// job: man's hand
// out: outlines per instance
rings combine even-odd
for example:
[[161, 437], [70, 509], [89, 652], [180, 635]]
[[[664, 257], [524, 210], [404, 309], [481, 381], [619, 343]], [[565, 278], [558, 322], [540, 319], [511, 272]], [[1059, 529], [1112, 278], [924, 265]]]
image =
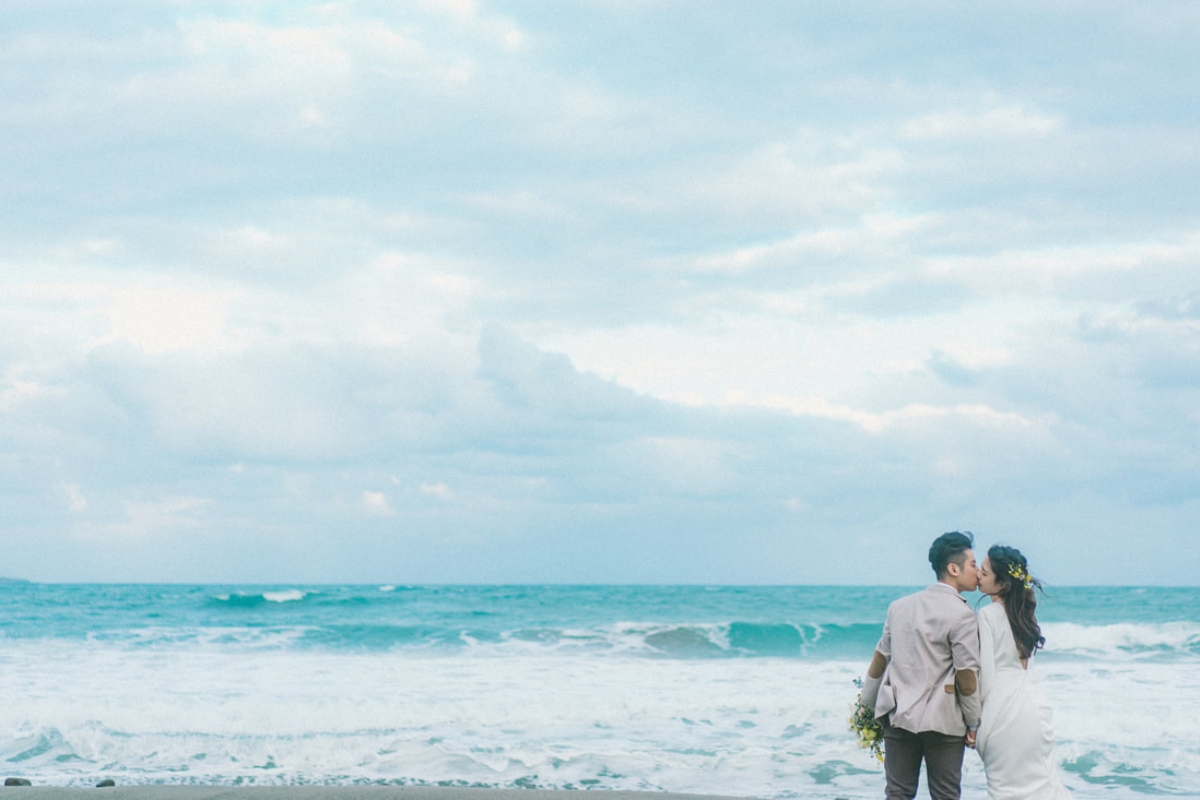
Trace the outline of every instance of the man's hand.
[[968, 730], [965, 739], [967, 747], [974, 749], [976, 745], [977, 734], [977, 730]]

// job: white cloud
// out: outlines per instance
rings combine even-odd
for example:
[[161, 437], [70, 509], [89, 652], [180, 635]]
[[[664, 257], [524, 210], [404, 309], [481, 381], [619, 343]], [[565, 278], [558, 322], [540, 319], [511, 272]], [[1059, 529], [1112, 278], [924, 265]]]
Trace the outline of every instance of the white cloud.
[[369, 511], [376, 514], [386, 515], [390, 515], [394, 513], [391, 508], [387, 497], [384, 493], [366, 490], [362, 492], [361, 498], [363, 506]]
[[1055, 325], [1075, 326], [1075, 309], [1028, 303], [1024, 298], [1001, 298], [971, 304], [969, 313], [959, 313], [956, 307], [882, 316], [844, 307], [849, 300], [887, 284], [874, 280], [853, 280], [782, 292], [714, 293], [703, 308], [712, 314], [666, 324], [590, 330], [558, 328], [541, 332], [540, 340], [545, 348], [567, 353], [578, 367], [602, 375], [632, 389], [665, 399], [723, 405], [732, 397], [738, 402], [764, 406], [764, 397], [818, 397], [837, 406], [880, 385], [892, 385], [907, 375], [924, 372], [930, 353], [950, 348], [956, 353], [967, 353], [973, 366], [1028, 346], [1050, 320]]
[[71, 512], [82, 512], [87, 510], [88, 504], [86, 499], [80, 491], [78, 486], [68, 485], [64, 487], [68, 495], [68, 506]]
[[928, 114], [905, 122], [901, 129], [903, 135], [913, 139], [985, 139], [1019, 137], [1040, 138], [1062, 130], [1065, 124], [1062, 118], [1030, 111], [1017, 104], [990, 108], [979, 112], [970, 113], [957, 110]]
[[784, 410], [794, 414], [852, 422], [869, 433], [878, 434], [894, 426], [913, 421], [937, 420], [953, 416], [983, 426], [1017, 431], [1034, 427], [1035, 423], [1017, 413], [999, 411], [986, 405], [958, 405], [951, 407], [940, 407], [921, 404], [910, 404], [898, 409], [875, 413], [834, 404], [820, 398], [792, 398], [769, 395], [762, 404], [769, 408]]
[[87, 541], [109, 542], [121, 548], [149, 540], [158, 540], [171, 537], [185, 530], [190, 535], [202, 525], [198, 515], [212, 503], [207, 499], [189, 496], [169, 496], [153, 500], [124, 500], [119, 503], [122, 511], [117, 521], [103, 521], [93, 518], [79, 521], [72, 528], [72, 534], [79, 539]]
[[1200, 238], [1189, 232], [1178, 241], [1127, 242], [1105, 245], [1093, 244], [1022, 249], [1005, 249], [976, 256], [934, 257], [925, 261], [924, 272], [933, 278], [960, 283], [979, 293], [1058, 297], [1068, 303], [1084, 304], [1099, 301], [1124, 304], [1137, 294], [1188, 291], [1200, 278], [1192, 278], [1190, 267], [1200, 259]]
[[[866, 273], [861, 280], [879, 280], [870, 275], [872, 271], [885, 275], [898, 256], [907, 251], [909, 242], [919, 238], [941, 221], [938, 215], [928, 214], [909, 217], [900, 217], [888, 214], [865, 214], [853, 228], [828, 227], [809, 233], [796, 234], [781, 240], [739, 248], [731, 252], [700, 256], [694, 263], [701, 272], [724, 272], [738, 275], [756, 269], [771, 268], [775, 269], [805, 267], [807, 273], [816, 276], [837, 276], [843, 285], [849, 282], [845, 274], [861, 270]], [[865, 269], [856, 265], [846, 269], [850, 257], [873, 264]], [[839, 266], [821, 268], [822, 262]]]
[[455, 22], [462, 31], [469, 32], [483, 41], [511, 50], [518, 50], [527, 42], [529, 35], [512, 20], [483, 12], [480, 4], [472, 0], [419, 0], [417, 4], [431, 15], [447, 17]]
[[35, 381], [17, 379], [6, 380], [0, 387], [0, 410], [10, 412], [19, 408], [45, 399], [49, 396], [55, 395], [62, 396], [64, 390], [50, 387]]
[[455, 494], [447, 484], [442, 481], [437, 483], [422, 483], [419, 490], [422, 495], [429, 496], [445, 501], [454, 500]]
[[150, 355], [182, 350], [209, 353], [239, 349], [240, 343], [227, 331], [226, 318], [232, 298], [229, 293], [182, 289], [160, 286], [142, 286], [113, 292], [103, 310], [110, 320], [108, 332], [93, 344], [99, 346], [116, 341], [127, 341]]

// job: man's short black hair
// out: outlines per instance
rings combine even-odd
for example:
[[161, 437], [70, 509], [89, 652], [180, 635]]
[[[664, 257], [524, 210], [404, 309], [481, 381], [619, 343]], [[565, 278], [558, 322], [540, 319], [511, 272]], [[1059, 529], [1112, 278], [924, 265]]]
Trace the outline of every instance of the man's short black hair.
[[929, 561], [936, 575], [940, 579], [946, 575], [948, 563], [961, 563], [962, 554], [974, 546], [973, 534], [969, 532], [955, 532], [942, 533], [932, 544], [929, 551]]

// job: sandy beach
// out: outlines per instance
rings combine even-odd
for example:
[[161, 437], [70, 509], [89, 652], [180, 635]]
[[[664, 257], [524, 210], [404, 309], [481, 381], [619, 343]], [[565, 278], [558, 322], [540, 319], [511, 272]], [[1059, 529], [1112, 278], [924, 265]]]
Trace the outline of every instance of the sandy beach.
[[[81, 800], [88, 798], [115, 800], [459, 800], [580, 800], [581, 791], [557, 790], [526, 790], [446, 787], [356, 786], [287, 786], [257, 787], [144, 785], [140, 786], [98, 788], [76, 787], [0, 787], [0, 797], [26, 797], [41, 800]], [[646, 792], [598, 790], [593, 794], [601, 800], [723, 800], [719, 796]]]

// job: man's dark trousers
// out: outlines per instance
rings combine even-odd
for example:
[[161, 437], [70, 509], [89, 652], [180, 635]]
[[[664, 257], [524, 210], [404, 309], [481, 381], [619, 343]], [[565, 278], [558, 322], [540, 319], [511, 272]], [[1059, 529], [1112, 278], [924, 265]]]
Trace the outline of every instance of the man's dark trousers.
[[885, 724], [884, 747], [885, 745], [886, 800], [913, 800], [917, 794], [922, 759], [926, 766], [926, 780], [931, 800], [959, 800], [961, 793], [961, 776], [965, 745], [964, 736], [953, 736], [933, 731], [915, 733]]

